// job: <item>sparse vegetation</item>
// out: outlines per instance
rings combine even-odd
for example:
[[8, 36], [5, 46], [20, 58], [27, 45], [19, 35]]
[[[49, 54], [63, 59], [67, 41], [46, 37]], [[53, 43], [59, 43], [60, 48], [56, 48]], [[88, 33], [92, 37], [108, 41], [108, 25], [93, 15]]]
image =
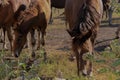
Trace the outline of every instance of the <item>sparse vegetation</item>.
[[[25, 50], [23, 51], [18, 59], [8, 60], [5, 59], [6, 56], [10, 57], [10, 52], [0, 51], [0, 80], [10, 80], [8, 79], [15, 80], [23, 79], [26, 80], [40, 80], [40, 77], [53, 78], [61, 78], [71, 80], [120, 80], [120, 42], [119, 40], [115, 40], [111, 41], [110, 45], [105, 48], [100, 54], [96, 53], [95, 53], [94, 57], [89, 55], [88, 54], [87, 59], [91, 59], [93, 62], [93, 73], [94, 73], [92, 78], [88, 79], [84, 77], [83, 76], [79, 77], [77, 75], [76, 61], [72, 61], [72, 63], [69, 59], [70, 55], [69, 53], [72, 53], [71, 49], [68, 47], [67, 39], [65, 42], [62, 38], [66, 37], [65, 36], [65, 32], [63, 37], [62, 34], [60, 37], [53, 35], [47, 34], [46, 39], [46, 40], [49, 39], [49, 40], [46, 44], [47, 56], [47, 60], [48, 61], [44, 62], [43, 57], [43, 55], [39, 53], [43, 51], [37, 51], [37, 58], [31, 66], [29, 71], [26, 70], [27, 66], [27, 64], [26, 64], [30, 57], [30, 53], [29, 55], [27, 50]], [[65, 28], [65, 26], [62, 22], [62, 25], [59, 21], [54, 25], [52, 25], [48, 26], [48, 30], [53, 30], [54, 32], [56, 31], [55, 35], [56, 34], [61, 34], [61, 32], [58, 31], [58, 29], [60, 30]], [[53, 38], [56, 42], [61, 42], [56, 44], [53, 42]], [[60, 25], [57, 25], [58, 22]], [[59, 40], [57, 39], [60, 38]], [[47, 45], [50, 44], [49, 46]], [[60, 46], [55, 46], [58, 45]], [[62, 45], [62, 49], [61, 47]], [[52, 50], [51, 48], [52, 46]]]
[[[69, 62], [69, 55], [66, 53], [69, 53], [69, 51], [66, 51], [63, 53], [55, 51], [52, 51], [52, 52], [48, 54], [47, 62], [46, 63], [44, 62], [42, 57], [40, 57], [36, 60], [35, 60], [33, 65], [32, 63], [31, 69], [28, 71], [26, 71], [26, 60], [28, 59], [27, 54], [24, 50], [21, 56], [18, 60], [13, 60], [7, 61], [9, 60], [4, 60], [5, 55], [4, 53], [6, 52], [2, 51], [0, 54], [0, 79], [3, 80], [11, 79], [12, 80], [19, 78], [24, 78], [24, 80], [40, 80], [40, 77], [43, 76], [52, 78], [59, 77], [64, 78], [70, 80], [90, 80], [83, 77], [78, 77], [76, 73], [76, 61], [71, 62], [70, 60]], [[120, 55], [119, 51], [120, 47], [120, 42], [117, 40], [112, 40], [110, 46], [106, 47], [105, 50], [100, 53], [102, 54], [95, 54], [95, 57], [90, 57], [91, 61], [92, 59], [94, 63], [94, 76], [91, 80], [95, 79], [96, 80], [119, 80], [120, 78]], [[17, 67], [17, 69], [12, 69], [15, 67]], [[36, 55], [39, 56], [39, 55], [40, 54]], [[87, 58], [88, 60], [88, 57]]]
[[118, 0], [111, 0], [111, 3], [110, 4], [112, 8], [113, 8], [115, 13], [119, 14], [120, 10], [120, 3], [118, 3]]

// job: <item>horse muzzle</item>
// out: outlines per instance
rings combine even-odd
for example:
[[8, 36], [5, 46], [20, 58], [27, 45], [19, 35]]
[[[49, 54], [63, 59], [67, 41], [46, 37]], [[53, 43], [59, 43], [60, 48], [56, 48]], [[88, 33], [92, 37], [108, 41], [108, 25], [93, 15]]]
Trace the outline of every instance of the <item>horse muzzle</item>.
[[15, 57], [19, 57], [20, 53], [17, 51], [15, 51], [14, 54]]
[[21, 48], [19, 49], [14, 50], [14, 55], [15, 57], [19, 57], [20, 56]]

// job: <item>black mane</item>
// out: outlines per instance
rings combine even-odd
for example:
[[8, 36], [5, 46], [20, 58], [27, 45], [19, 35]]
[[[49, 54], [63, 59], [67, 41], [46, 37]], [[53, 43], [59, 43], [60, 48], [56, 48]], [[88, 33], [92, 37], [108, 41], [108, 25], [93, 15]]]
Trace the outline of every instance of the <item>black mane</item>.
[[100, 15], [93, 6], [86, 3], [84, 4], [83, 5], [80, 10], [79, 12], [78, 19], [75, 26], [74, 26], [72, 30], [67, 30], [71, 37], [75, 37], [73, 38], [78, 39], [83, 42], [81, 42], [81, 43], [85, 42], [92, 34], [92, 32], [96, 26], [96, 25], [100, 23], [100, 19], [99, 21], [100, 17]]

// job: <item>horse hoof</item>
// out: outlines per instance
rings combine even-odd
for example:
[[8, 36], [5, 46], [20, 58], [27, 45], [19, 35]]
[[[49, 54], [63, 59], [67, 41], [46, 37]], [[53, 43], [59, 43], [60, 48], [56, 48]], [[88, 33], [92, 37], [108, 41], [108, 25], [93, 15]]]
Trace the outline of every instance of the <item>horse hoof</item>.
[[86, 69], [85, 68], [82, 72], [83, 77], [84, 76], [87, 76], [88, 74]]
[[84, 73], [81, 73], [83, 74], [81, 75], [86, 77], [88, 75]]
[[19, 56], [19, 54], [14, 54], [14, 55], [17, 59]]
[[92, 71], [91, 73], [90, 71], [89, 76], [92, 77], [93, 75]]
[[9, 49], [5, 46], [3, 46], [3, 50], [8, 51]]
[[92, 77], [94, 75], [92, 74], [94, 73], [90, 72], [83, 71], [82, 74], [83, 76], [88, 77]]
[[70, 61], [74, 61], [75, 59], [75, 57], [74, 56], [70, 56], [69, 59]]

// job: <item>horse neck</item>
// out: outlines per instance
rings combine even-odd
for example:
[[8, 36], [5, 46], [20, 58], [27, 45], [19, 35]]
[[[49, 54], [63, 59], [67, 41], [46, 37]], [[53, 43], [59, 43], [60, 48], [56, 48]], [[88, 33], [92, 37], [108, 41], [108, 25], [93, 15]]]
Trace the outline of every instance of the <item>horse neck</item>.
[[[81, 19], [77, 17], [82, 17], [80, 16], [85, 13], [82, 13], [83, 11], [85, 8], [86, 7], [90, 7], [94, 8], [94, 10], [95, 12], [100, 14], [101, 18], [102, 16], [102, 8], [100, 3], [102, 2], [98, 2], [102, 0], [84, 0], [86, 1], [80, 0], [74, 0], [73, 2], [75, 3], [71, 5], [73, 6], [71, 10], [72, 10], [72, 16], [71, 16], [73, 20], [72, 23], [69, 24], [73, 25], [69, 28], [71, 29], [75, 27], [72, 26], [76, 26], [79, 25], [79, 19]], [[91, 14], [92, 14], [92, 13], [91, 12]]]
[[73, 7], [75, 11], [79, 11], [86, 2], [86, 0], [74, 0], [74, 2]]
[[[85, 1], [87, 0], [74, 0], [73, 3], [75, 4], [72, 4], [73, 8], [72, 6], [73, 18], [75, 19], [74, 22], [76, 22], [76, 20], [79, 18], [77, 17], [81, 14], [79, 14], [81, 9], [86, 2]], [[75, 24], [76, 24], [77, 23], [75, 23]]]

